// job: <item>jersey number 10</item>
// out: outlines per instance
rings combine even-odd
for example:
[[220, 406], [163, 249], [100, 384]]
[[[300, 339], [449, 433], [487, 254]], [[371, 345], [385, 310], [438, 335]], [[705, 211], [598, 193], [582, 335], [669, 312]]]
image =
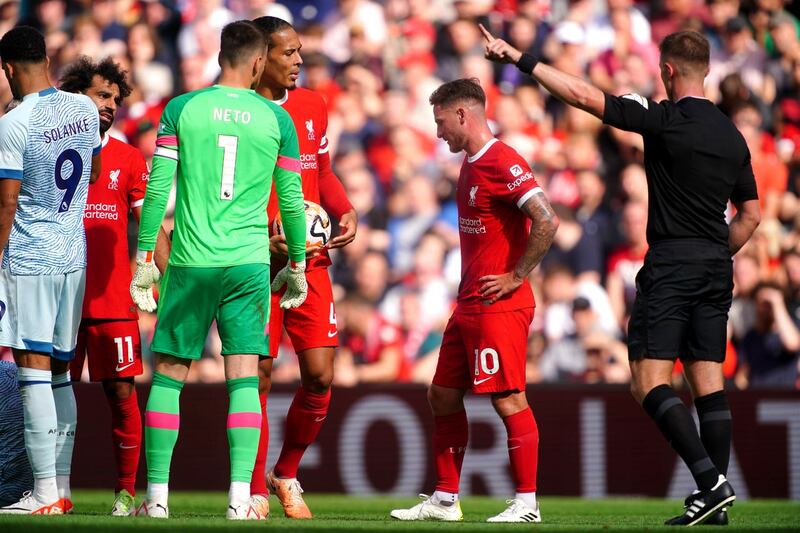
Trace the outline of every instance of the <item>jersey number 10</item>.
[[233, 199], [235, 173], [236, 161], [236, 157], [238, 145], [238, 137], [234, 136], [220, 134], [218, 137], [218, 147], [223, 148], [223, 161], [221, 177], [221, 184], [220, 199], [228, 201]]

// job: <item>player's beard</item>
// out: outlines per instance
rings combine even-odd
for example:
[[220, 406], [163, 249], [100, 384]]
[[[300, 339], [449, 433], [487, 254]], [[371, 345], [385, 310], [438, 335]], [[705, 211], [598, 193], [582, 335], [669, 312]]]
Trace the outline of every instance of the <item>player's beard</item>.
[[100, 134], [103, 135], [112, 127], [114, 119], [114, 114], [104, 110], [101, 112], [110, 114], [111, 116], [110, 120], [104, 120], [101, 114], [99, 121], [99, 126]]

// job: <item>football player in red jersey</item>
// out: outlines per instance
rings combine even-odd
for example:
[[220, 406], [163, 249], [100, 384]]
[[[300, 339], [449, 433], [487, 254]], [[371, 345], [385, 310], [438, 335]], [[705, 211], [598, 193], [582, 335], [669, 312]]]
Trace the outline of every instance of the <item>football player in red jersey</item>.
[[[128, 291], [132, 276], [128, 248], [128, 212], [132, 211], [138, 222], [149, 175], [148, 167], [141, 153], [131, 146], [108, 135], [118, 107], [131, 91], [124, 71], [108, 57], [97, 64], [85, 56], [68, 66], [60, 81], [62, 90], [88, 95], [98, 107], [100, 120], [102, 171], [100, 178], [90, 186], [84, 216], [87, 246], [87, 280], [75, 359], [71, 363], [72, 380], [79, 380], [83, 369], [84, 359], [88, 356], [90, 380], [101, 382], [112, 413], [112, 436], [118, 476], [112, 515], [129, 515], [134, 510], [135, 480], [141, 446], [142, 426], [133, 378], [142, 373], [141, 351], [137, 312]], [[166, 267], [169, 251], [168, 238], [162, 227], [156, 252], [156, 263], [162, 271]]]
[[433, 445], [437, 476], [436, 491], [413, 508], [393, 510], [390, 516], [402, 520], [463, 520], [458, 497], [460, 471], [468, 440], [467, 418], [462, 399], [467, 391], [490, 395], [493, 406], [506, 425], [511, 469], [516, 485], [516, 494], [505, 511], [491, 518], [488, 522], [537, 522], [541, 520], [535, 493], [538, 455], [538, 429], [525, 394], [525, 368], [528, 330], [534, 314], [534, 299], [528, 276], [550, 247], [558, 225], [558, 220], [525, 160], [510, 147], [494, 138], [487, 124], [485, 112], [485, 94], [476, 79], [461, 79], [443, 84], [430, 97], [437, 126], [437, 136], [445, 141], [453, 153], [466, 151], [457, 186], [457, 199], [461, 253], [461, 278], [456, 307], [445, 329], [436, 371], [428, 394], [434, 417]]
[[[311, 513], [301, 495], [302, 491], [296, 478], [298, 466], [307, 447], [313, 443], [327, 415], [338, 335], [332, 289], [327, 267], [331, 264], [327, 250], [347, 245], [356, 237], [357, 215], [347, 198], [341, 183], [332, 171], [326, 131], [328, 119], [325, 101], [317, 93], [296, 86], [302, 59], [300, 55], [301, 43], [293, 27], [286, 21], [273, 17], [260, 17], [253, 21], [268, 38], [267, 64], [256, 92], [282, 106], [289, 113], [296, 127], [300, 148], [302, 186], [304, 198], [319, 204], [333, 217], [339, 220], [341, 232], [322, 249], [310, 250], [306, 273], [309, 289], [305, 303], [297, 309], [284, 310], [278, 305], [281, 293], [273, 293], [270, 309], [270, 357], [260, 363], [259, 389], [262, 405], [262, 433], [251, 486], [251, 504], [267, 516], [269, 512], [267, 485], [278, 497], [288, 518], [311, 518]], [[276, 355], [284, 327], [297, 353], [301, 374], [301, 382], [287, 415], [285, 437], [280, 455], [274, 468], [265, 476], [269, 435], [266, 408], [273, 359]], [[287, 252], [284, 236], [277, 235], [270, 238], [274, 272]], [[278, 210], [277, 199], [273, 191], [268, 207], [269, 219], [273, 220]]]

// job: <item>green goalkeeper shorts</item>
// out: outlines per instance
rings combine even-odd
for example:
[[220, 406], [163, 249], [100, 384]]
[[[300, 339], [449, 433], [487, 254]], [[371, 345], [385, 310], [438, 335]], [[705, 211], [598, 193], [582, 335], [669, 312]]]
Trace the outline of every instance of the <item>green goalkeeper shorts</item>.
[[211, 323], [215, 318], [222, 345], [222, 355], [247, 354], [268, 355], [268, 325], [270, 298], [270, 268], [268, 264], [246, 264], [227, 267], [192, 267], [168, 266], [162, 280], [157, 317], [158, 321], [151, 347], [152, 351], [182, 358], [197, 360], [201, 357]]

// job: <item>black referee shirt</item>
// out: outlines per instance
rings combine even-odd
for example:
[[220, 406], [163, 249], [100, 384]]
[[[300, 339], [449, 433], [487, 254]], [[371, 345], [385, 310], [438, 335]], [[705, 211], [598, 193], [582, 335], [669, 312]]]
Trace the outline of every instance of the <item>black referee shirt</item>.
[[642, 134], [644, 141], [644, 159], [649, 195], [647, 238], [651, 246], [661, 241], [675, 239], [705, 239], [728, 247], [729, 229], [724, 216], [729, 199], [735, 204], [758, 198], [749, 152], [744, 139], [731, 121], [710, 100], [688, 96], [674, 103], [667, 100], [658, 103], [636, 94], [620, 96], [606, 95], [603, 122], [617, 128]]

